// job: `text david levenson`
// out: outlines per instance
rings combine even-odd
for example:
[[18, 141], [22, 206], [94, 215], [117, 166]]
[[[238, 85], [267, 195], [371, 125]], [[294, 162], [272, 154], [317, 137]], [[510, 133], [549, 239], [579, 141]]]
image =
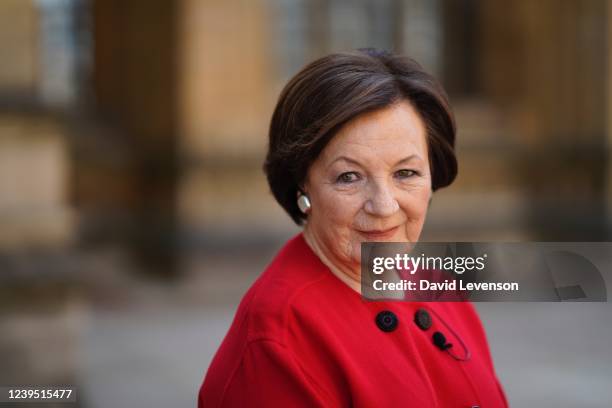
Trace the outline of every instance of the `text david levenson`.
[[[387, 271], [402, 271], [413, 275], [418, 271], [438, 271], [453, 272], [458, 275], [462, 275], [465, 271], [483, 271], [486, 265], [487, 253], [480, 256], [469, 257], [435, 256], [427, 256], [423, 253], [419, 256], [411, 256], [407, 254], [397, 254], [392, 257], [373, 257], [372, 262], [372, 274], [380, 275]], [[372, 282], [373, 289], [377, 291], [465, 291], [469, 292], [476, 291], [519, 291], [519, 282], [467, 282], [460, 279], [455, 279], [440, 281], [432, 281], [425, 279], [412, 280], [404, 279], [389, 282], [382, 279], [377, 279]]]
[[421, 278], [418, 285], [415, 281], [403, 280], [395, 282], [385, 282], [381, 280], [375, 280], [373, 283], [373, 288], [378, 291], [407, 291], [424, 290], [447, 291], [519, 291], [519, 286], [517, 282], [465, 282], [458, 280], [439, 282], [432, 282]]

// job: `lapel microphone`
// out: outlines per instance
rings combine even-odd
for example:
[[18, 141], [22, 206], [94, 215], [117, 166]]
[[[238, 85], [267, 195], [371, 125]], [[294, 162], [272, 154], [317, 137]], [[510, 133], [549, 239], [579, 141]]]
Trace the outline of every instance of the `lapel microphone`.
[[458, 361], [469, 361], [471, 358], [471, 353], [467, 346], [463, 340], [441, 316], [432, 308], [428, 309], [435, 315], [448, 330], [452, 336], [454, 336], [463, 350], [463, 355], [462, 355], [450, 350], [453, 347], [453, 343], [448, 343], [446, 338], [444, 334], [438, 331], [434, 332], [432, 336], [433, 344], [442, 351], [446, 351], [452, 358]]
[[434, 332], [432, 338], [434, 345], [440, 349], [440, 350], [444, 351], [452, 347], [452, 343], [447, 343], [446, 337], [445, 337], [441, 332], [438, 331]]

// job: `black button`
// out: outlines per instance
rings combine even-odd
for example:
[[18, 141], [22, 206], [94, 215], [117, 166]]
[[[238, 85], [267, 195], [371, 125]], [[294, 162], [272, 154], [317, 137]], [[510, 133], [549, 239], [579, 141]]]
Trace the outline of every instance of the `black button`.
[[419, 328], [423, 330], [426, 330], [430, 328], [432, 324], [432, 320], [430, 314], [424, 309], [418, 309], [415, 314], [414, 321]]
[[396, 329], [398, 322], [398, 318], [393, 312], [389, 311], [382, 311], [377, 314], [376, 319], [376, 324], [381, 330], [386, 332], [390, 332]]

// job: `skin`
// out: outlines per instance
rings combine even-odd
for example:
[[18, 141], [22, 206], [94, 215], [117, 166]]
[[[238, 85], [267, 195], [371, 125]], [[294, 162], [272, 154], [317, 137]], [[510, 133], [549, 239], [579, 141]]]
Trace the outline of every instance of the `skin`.
[[336, 276], [356, 291], [360, 292], [360, 243], [365, 242], [417, 242], [424, 224], [431, 195], [431, 177], [425, 127], [424, 123], [410, 103], [406, 101], [401, 101], [383, 109], [358, 116], [342, 127], [310, 167], [302, 189], [310, 199], [312, 208], [308, 211], [304, 234], [307, 243]]

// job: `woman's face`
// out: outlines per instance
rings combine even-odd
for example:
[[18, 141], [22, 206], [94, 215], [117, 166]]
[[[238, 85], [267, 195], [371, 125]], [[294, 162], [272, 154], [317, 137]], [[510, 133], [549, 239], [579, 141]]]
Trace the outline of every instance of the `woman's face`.
[[317, 245], [334, 265], [355, 268], [360, 266], [360, 244], [367, 241], [406, 242], [417, 242], [425, 220], [431, 193], [431, 183], [425, 125], [410, 103], [402, 101], [383, 109], [358, 116], [340, 129], [309, 169], [303, 188], [310, 199], [312, 206], [305, 228], [310, 238], [315, 240]]

